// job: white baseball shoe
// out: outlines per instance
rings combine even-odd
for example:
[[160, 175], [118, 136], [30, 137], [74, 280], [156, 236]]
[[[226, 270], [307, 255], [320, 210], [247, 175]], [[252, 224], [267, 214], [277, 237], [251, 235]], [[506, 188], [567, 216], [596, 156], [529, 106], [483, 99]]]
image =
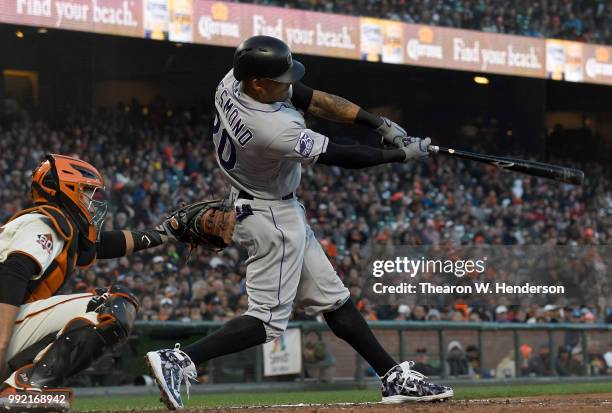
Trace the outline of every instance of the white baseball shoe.
[[408, 361], [397, 365], [387, 372], [382, 379], [382, 398], [381, 402], [384, 404], [397, 404], [407, 402], [440, 401], [452, 398], [454, 395], [453, 389], [449, 387], [435, 384], [425, 381], [426, 376], [416, 371], [410, 369], [416, 364], [412, 361]]
[[174, 349], [163, 349], [146, 353], [145, 359], [148, 365], [150, 373], [155, 380], [161, 392], [161, 400], [169, 410], [182, 410], [184, 407], [181, 397], [181, 384], [184, 380], [188, 399], [189, 397], [190, 380], [196, 381], [197, 375], [196, 367], [188, 355], [180, 350], [180, 344], [177, 342]]

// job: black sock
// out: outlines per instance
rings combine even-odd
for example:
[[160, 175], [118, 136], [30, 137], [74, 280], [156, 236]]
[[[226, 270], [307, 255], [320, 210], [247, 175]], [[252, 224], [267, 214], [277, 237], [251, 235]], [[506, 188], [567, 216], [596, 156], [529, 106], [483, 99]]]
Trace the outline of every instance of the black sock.
[[195, 365], [220, 356], [237, 352], [265, 342], [266, 338], [266, 332], [262, 321], [252, 316], [244, 315], [231, 320], [226, 323], [218, 330], [181, 349], [191, 358]]
[[336, 336], [344, 340], [356, 350], [372, 367], [381, 378], [392, 368], [397, 364], [393, 359], [382, 347], [367, 324], [363, 317], [356, 308], [353, 302], [349, 299], [343, 306], [333, 311], [323, 314], [327, 323]]

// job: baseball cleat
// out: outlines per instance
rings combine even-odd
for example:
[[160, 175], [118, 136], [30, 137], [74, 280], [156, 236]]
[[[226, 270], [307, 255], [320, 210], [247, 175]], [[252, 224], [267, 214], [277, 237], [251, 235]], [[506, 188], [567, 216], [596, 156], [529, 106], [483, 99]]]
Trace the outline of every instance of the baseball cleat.
[[22, 389], [13, 387], [5, 383], [0, 389], [0, 412], [21, 413], [43, 412], [46, 413], [67, 413], [70, 409], [70, 404], [73, 398], [73, 394], [71, 390], [66, 388], [47, 388], [43, 389], [35, 388]]
[[180, 390], [181, 384], [184, 380], [188, 399], [189, 397], [190, 380], [196, 381], [197, 375], [196, 367], [187, 354], [180, 350], [180, 345], [178, 342], [173, 349], [165, 349], [156, 351], [148, 352], [145, 357], [150, 372], [161, 392], [161, 400], [169, 410], [180, 410], [184, 408]]
[[411, 369], [414, 365], [414, 361], [408, 361], [397, 365], [387, 372], [382, 379], [382, 398], [381, 402], [384, 404], [397, 404], [407, 402], [441, 401], [452, 398], [454, 393], [452, 388], [428, 382], [423, 379], [428, 378], [420, 373]]

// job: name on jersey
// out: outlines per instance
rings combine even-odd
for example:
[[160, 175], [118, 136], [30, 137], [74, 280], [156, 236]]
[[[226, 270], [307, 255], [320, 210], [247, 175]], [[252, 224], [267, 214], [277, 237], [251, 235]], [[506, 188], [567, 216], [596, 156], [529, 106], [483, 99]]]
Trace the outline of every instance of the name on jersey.
[[234, 137], [243, 148], [253, 137], [253, 133], [247, 128], [242, 120], [238, 115], [238, 110], [235, 106], [234, 102], [229, 98], [229, 94], [227, 89], [224, 89], [219, 95], [218, 102], [222, 109], [226, 119], [229, 124]]
[[43, 250], [48, 253], [51, 254], [53, 250], [53, 244], [52, 235], [50, 234], [38, 234], [37, 237], [37, 243], [42, 246]]
[[314, 146], [314, 139], [304, 132], [303, 131], [300, 135], [298, 143], [294, 149], [300, 154], [304, 157], [308, 157], [311, 153]]

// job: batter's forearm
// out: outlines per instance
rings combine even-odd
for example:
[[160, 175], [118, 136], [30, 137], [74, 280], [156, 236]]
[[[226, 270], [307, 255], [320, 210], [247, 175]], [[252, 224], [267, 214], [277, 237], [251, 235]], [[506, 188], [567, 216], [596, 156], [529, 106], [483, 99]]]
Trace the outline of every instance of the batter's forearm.
[[318, 117], [338, 122], [351, 123], [355, 122], [358, 113], [360, 109], [359, 106], [341, 97], [317, 90], [314, 90], [312, 98], [307, 112]]
[[321, 154], [318, 159], [317, 163], [333, 166], [337, 166], [348, 169], [358, 169], [370, 167], [388, 163], [399, 162], [404, 162], [406, 158], [405, 152], [398, 149], [385, 150], [361, 145], [337, 145], [330, 142], [325, 153]]

